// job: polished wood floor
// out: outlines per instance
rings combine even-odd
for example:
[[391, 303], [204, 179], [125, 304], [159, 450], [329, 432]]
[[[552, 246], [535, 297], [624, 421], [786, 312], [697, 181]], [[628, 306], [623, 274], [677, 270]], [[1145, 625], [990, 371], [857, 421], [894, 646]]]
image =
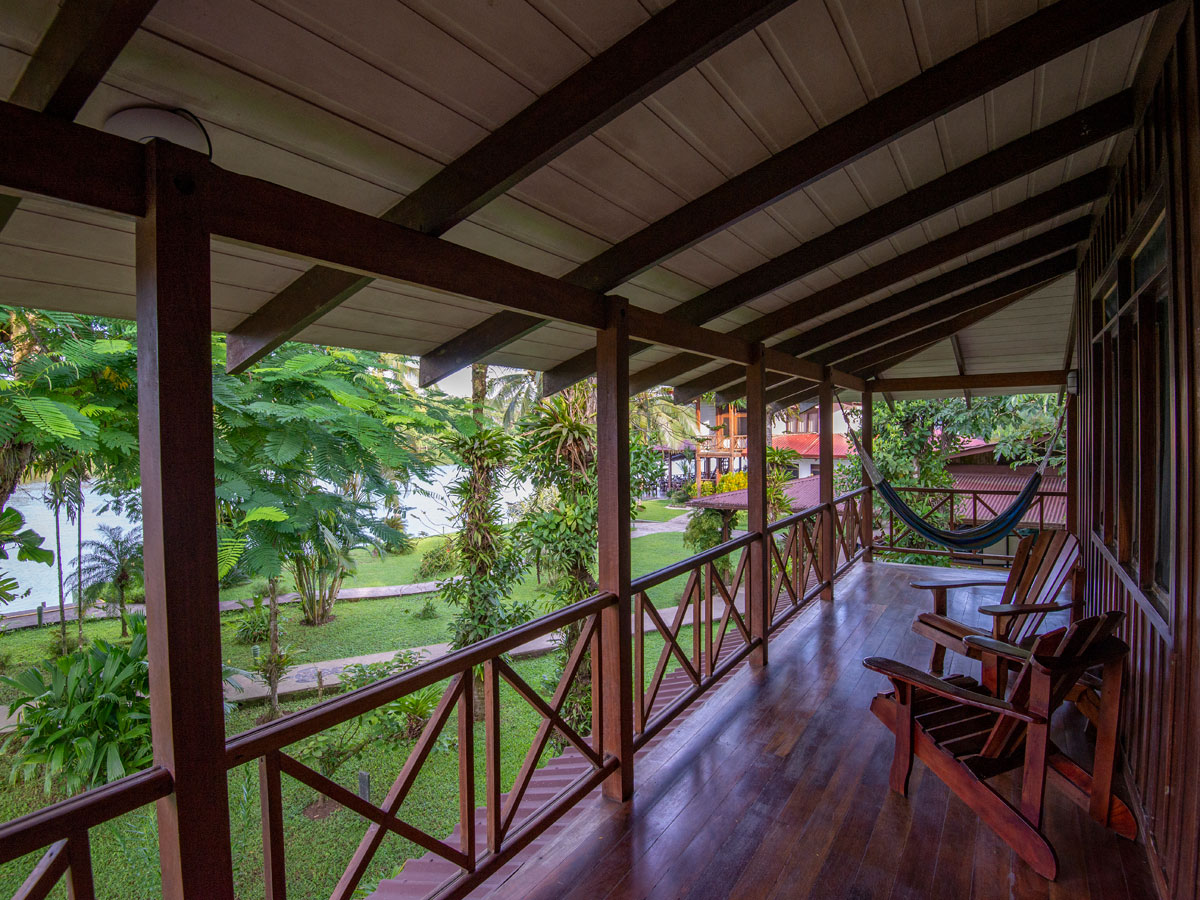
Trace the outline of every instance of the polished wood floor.
[[[920, 568], [874, 564], [856, 566], [838, 586], [834, 603], [809, 607], [771, 643], [769, 665], [763, 670], [740, 670], [662, 744], [637, 759], [635, 799], [623, 806], [593, 798], [558, 838], [536, 852], [493, 896], [534, 900], [624, 898], [1070, 898], [1074, 900], [1114, 900], [1155, 896], [1142, 847], [1105, 831], [1051, 790], [1046, 828], [1060, 859], [1060, 877], [1051, 884], [1035, 874], [917, 761], [908, 800], [888, 791], [887, 772], [893, 747], [891, 734], [868, 712], [868, 702], [887, 682], [861, 666], [863, 656], [884, 655], [925, 667], [929, 644], [909, 631], [915, 613], [928, 607], [928, 595], [907, 587]], [[1072, 710], [1061, 718], [1057, 739], [1078, 756], [1087, 753], [1080, 719]], [[995, 594], [987, 589], [952, 600], [951, 613], [966, 617]], [[971, 672], [975, 663], [955, 658], [954, 670]], [[996, 781], [1011, 788], [1011, 775]]]

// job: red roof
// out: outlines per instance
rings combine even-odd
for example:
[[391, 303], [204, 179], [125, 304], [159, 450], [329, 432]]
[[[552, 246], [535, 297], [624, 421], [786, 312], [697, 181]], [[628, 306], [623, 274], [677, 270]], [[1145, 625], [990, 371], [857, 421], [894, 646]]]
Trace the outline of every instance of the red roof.
[[[778, 449], [790, 449], [796, 451], [803, 458], [819, 458], [819, 435], [815, 433], [795, 433], [773, 435], [773, 446]], [[844, 434], [833, 434], [833, 458], [838, 459], [846, 459], [849, 455], [849, 444]]]
[[[988, 494], [987, 491], [1021, 491], [1033, 471], [1031, 467], [1015, 471], [1003, 466], [957, 466], [950, 469], [955, 489], [961, 491], [980, 491], [975, 511], [971, 499], [956, 500], [956, 511], [960, 520], [967, 522], [991, 520], [1013, 501], [1014, 494]], [[1033, 504], [1020, 524], [1029, 527], [1044, 525], [1066, 527], [1066, 496], [1048, 496]], [[792, 501], [793, 511], [797, 512], [820, 504], [819, 476], [815, 475], [789, 482], [784, 490]], [[747, 490], [738, 490], [699, 498], [688, 502], [690, 506], [713, 509], [740, 510], [747, 508]], [[1041, 491], [1066, 492], [1065, 477], [1048, 472], [1043, 479]]]

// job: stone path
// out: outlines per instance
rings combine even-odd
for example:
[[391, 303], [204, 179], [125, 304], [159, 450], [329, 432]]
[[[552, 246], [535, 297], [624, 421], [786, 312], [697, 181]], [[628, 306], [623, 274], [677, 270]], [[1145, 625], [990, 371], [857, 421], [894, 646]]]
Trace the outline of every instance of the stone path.
[[[342, 670], [351, 665], [385, 662], [393, 658], [398, 651], [386, 651], [377, 653], [298, 665], [288, 669], [279, 686], [280, 699], [317, 692], [319, 684], [317, 674], [319, 669], [323, 688], [340, 686]], [[225, 699], [230, 702], [255, 702], [265, 700], [267, 696], [266, 686], [253, 676], [234, 676], [235, 685], [225, 684]], [[543, 655], [552, 651], [555, 645], [552, 635], [544, 635], [513, 650], [510, 654], [515, 658], [525, 658]], [[406, 648], [421, 656], [422, 662], [428, 662], [446, 655], [452, 651], [448, 642], [416, 648]], [[673, 622], [677, 607], [658, 609], [660, 617], [669, 624]], [[692, 623], [694, 607], [689, 606], [684, 613], [681, 627]], [[647, 613], [645, 620], [646, 634], [656, 633], [655, 624]], [[744, 591], [738, 594], [736, 601], [739, 612], [744, 612]]]
[[654, 534], [676, 532], [681, 532], [685, 530], [690, 510], [682, 510], [678, 516], [666, 521], [636, 521], [630, 535], [634, 538]]

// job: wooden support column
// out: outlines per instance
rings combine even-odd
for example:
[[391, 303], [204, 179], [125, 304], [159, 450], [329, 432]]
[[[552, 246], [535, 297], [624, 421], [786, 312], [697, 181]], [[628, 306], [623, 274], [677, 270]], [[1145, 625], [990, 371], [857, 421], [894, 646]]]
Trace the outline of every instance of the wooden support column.
[[[862, 505], [862, 542], [865, 549], [863, 559], [867, 562], [873, 561], [874, 515], [874, 490], [864, 493]], [[873, 391], [869, 388], [862, 392], [862, 413], [860, 421], [860, 440], [864, 451], [868, 454], [873, 454]], [[862, 486], [871, 487], [871, 482], [864, 467], [861, 474]]]
[[766, 490], [766, 476], [767, 422], [765, 392], [766, 376], [762, 345], [756, 345], [756, 360], [746, 367], [746, 411], [748, 479], [747, 484], [747, 531], [759, 534], [759, 539], [749, 546], [749, 569], [747, 583], [747, 611], [750, 618], [751, 637], [761, 639], [761, 643], [750, 655], [751, 666], [762, 666], [768, 662], [767, 637], [770, 625], [769, 616], [770, 557], [766, 546], [768, 517]]
[[139, 404], [146, 602], [154, 760], [173, 774], [174, 792], [157, 803], [163, 897], [173, 900], [233, 898], [222, 696], [214, 483], [210, 295], [210, 244], [193, 164], [203, 157], [160, 140], [147, 148], [147, 213], [136, 226], [136, 270]]
[[836, 568], [836, 544], [834, 536], [833, 483], [833, 382], [828, 376], [819, 386], [819, 500], [824, 506], [820, 520], [820, 548], [822, 574], [827, 583], [821, 594], [821, 600], [833, 601], [833, 579]]
[[631, 616], [629, 417], [629, 336], [626, 301], [610, 297], [610, 319], [608, 327], [597, 332], [597, 449], [599, 554], [598, 571], [601, 590], [615, 594], [619, 601], [601, 612], [601, 700], [603, 745], [605, 752], [618, 757], [621, 767], [603, 783], [604, 796], [617, 801], [629, 800], [633, 791], [633, 740]]

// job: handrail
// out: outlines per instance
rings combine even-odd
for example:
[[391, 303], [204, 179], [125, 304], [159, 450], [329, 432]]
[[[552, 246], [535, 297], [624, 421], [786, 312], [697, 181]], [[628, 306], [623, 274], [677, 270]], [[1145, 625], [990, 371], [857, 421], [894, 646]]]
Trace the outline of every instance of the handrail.
[[145, 770], [84, 792], [0, 825], [0, 865], [8, 862], [130, 812], [173, 793], [173, 781], [171, 773], [160, 765]]
[[631, 584], [631, 593], [642, 592], [671, 580], [700, 566], [726, 555], [752, 543], [761, 537], [760, 532], [749, 532], [700, 553], [635, 579]]
[[617, 603], [617, 596], [608, 592], [599, 594], [447, 655], [354, 691], [327, 700], [278, 720], [248, 730], [228, 740], [226, 744], [226, 766], [231, 768], [284, 747], [377, 708], [393, 700], [434, 684]]
[[807, 508], [797, 512], [792, 513], [767, 525], [768, 534], [787, 528], [803, 519], [825, 510], [826, 504], [822, 503]]
[[834, 498], [832, 502], [835, 504], [858, 497], [873, 490], [873, 486], [865, 485]]
[[[948, 493], [990, 495], [1019, 495], [1023, 491], [1015, 489], [986, 488], [976, 487], [969, 488], [954, 486], [939, 487], [919, 486], [892, 486], [898, 492], [903, 492], [937, 494]], [[1039, 489], [1034, 496], [1067, 497], [1069, 493], [1065, 490]]]

